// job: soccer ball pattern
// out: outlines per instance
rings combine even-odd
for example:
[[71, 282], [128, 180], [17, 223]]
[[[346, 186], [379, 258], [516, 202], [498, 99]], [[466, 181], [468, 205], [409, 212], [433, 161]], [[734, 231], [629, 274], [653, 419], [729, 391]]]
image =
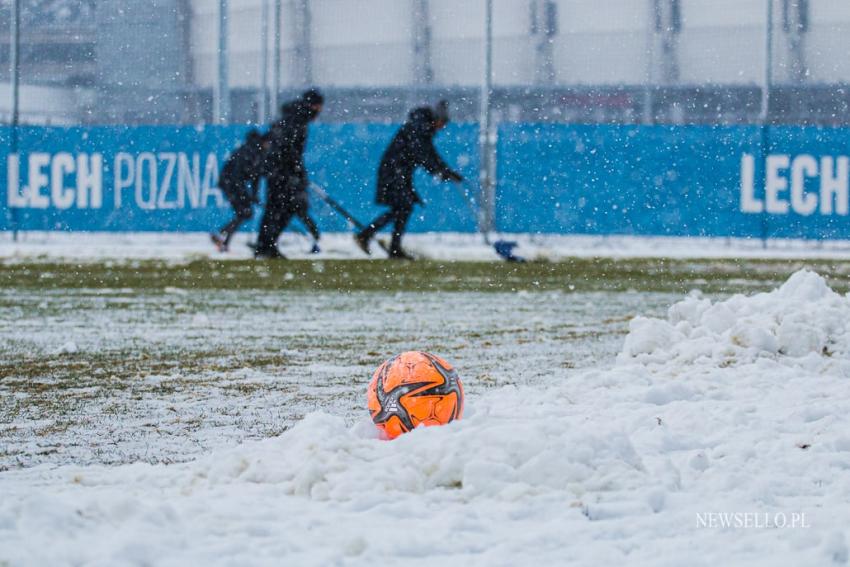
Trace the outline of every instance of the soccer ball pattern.
[[374, 423], [391, 439], [420, 426], [443, 425], [462, 417], [464, 396], [461, 382], [454, 368], [444, 360], [430, 353], [411, 351], [392, 357], [381, 365], [374, 373], [367, 392], [368, 407]]

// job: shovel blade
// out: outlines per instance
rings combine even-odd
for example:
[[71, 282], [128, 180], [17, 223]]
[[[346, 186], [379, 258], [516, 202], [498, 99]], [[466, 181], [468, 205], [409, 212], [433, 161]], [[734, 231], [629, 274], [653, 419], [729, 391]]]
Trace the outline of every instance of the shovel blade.
[[519, 244], [514, 241], [503, 241], [501, 240], [494, 242], [493, 246], [497, 254], [504, 259], [510, 262], [524, 262], [525, 260], [513, 253], [514, 248]]

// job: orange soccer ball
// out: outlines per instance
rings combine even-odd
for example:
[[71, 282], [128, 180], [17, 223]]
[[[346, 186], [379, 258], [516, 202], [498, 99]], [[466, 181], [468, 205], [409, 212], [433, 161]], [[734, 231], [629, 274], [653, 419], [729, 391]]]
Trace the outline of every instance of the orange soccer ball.
[[368, 407], [374, 423], [391, 439], [420, 426], [443, 425], [462, 417], [464, 396], [461, 382], [454, 368], [444, 360], [430, 353], [411, 351], [392, 357], [381, 365], [374, 373], [367, 392]]

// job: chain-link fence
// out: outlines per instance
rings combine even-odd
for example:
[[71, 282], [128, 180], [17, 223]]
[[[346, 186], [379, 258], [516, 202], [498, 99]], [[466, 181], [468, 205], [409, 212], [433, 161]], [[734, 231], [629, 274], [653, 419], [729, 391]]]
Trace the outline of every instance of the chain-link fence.
[[[40, 0], [21, 0], [20, 46], [21, 122], [39, 124], [199, 124], [215, 120], [216, 89], [229, 94], [229, 123], [268, 122], [276, 104], [310, 84], [328, 91], [326, 121], [399, 121], [412, 104], [450, 97], [457, 120], [475, 122], [482, 76], [484, 0]], [[768, 0], [494, 0], [494, 113], [497, 120], [608, 123], [742, 123], [760, 121], [765, 74]], [[787, 123], [850, 124], [850, 3], [831, 0], [773, 0], [770, 120]], [[10, 8], [13, 0], [0, 0], [0, 120], [10, 120]], [[220, 72], [219, 9], [226, 5], [226, 85]]]

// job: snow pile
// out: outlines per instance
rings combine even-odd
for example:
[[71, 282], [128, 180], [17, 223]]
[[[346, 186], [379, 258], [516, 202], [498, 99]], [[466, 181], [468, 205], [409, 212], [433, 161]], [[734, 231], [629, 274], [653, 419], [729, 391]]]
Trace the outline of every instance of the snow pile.
[[[575, 409], [556, 391], [544, 392], [507, 388], [477, 401], [468, 418], [445, 427], [421, 429], [391, 442], [379, 440], [369, 420], [348, 428], [340, 418], [313, 413], [280, 437], [220, 451], [193, 462], [171, 466], [130, 465], [118, 467], [45, 467], [4, 473], [0, 517], [0, 563], [23, 564], [272, 564], [324, 565], [357, 555], [363, 563], [383, 557], [439, 556], [470, 558], [462, 563], [492, 564], [499, 556], [552, 558], [568, 525], [629, 514], [653, 514], [663, 506], [663, 496], [642, 494], [648, 473], [619, 422], [599, 423], [590, 430], [575, 419]], [[599, 553], [591, 548], [576, 548], [565, 555], [579, 557]], [[513, 529], [528, 530], [513, 542], [507, 537]], [[545, 528], [546, 518], [562, 517], [557, 523]]]
[[391, 442], [379, 440], [367, 418], [350, 428], [338, 417], [314, 413], [277, 438], [246, 444], [181, 465], [37, 468], [0, 473], [0, 565], [238, 565], [419, 564], [506, 565], [526, 564], [755, 565], [841, 565], [849, 562], [850, 408], [846, 376], [848, 303], [815, 274], [801, 271], [775, 292], [714, 302], [693, 296], [671, 307], [667, 320], [636, 319], [617, 365], [570, 373], [553, 371], [552, 387], [506, 387], [467, 400], [466, 418], [445, 427], [420, 429]]
[[590, 433], [567, 427], [554, 416], [551, 422], [542, 419], [532, 420], [489, 419], [485, 416], [474, 417], [448, 428], [434, 428], [403, 437], [395, 443], [376, 442], [375, 429], [369, 422], [349, 432], [341, 419], [321, 414], [308, 416], [288, 434], [269, 442], [262, 450], [247, 454], [242, 449], [202, 461], [193, 469], [193, 473], [214, 483], [245, 482], [278, 485], [283, 493], [318, 500], [349, 501], [362, 497], [399, 493], [421, 494], [440, 489], [463, 489], [465, 498], [484, 497], [500, 500], [515, 500], [527, 495], [553, 490], [573, 491], [576, 495], [588, 490], [628, 489], [641, 484], [642, 465], [625, 434], [615, 428]]
[[850, 375], [850, 299], [831, 290], [823, 278], [818, 274], [802, 269], [790, 277], [779, 289], [750, 296], [738, 295], [715, 303], [695, 293], [669, 308], [667, 320], [639, 317], [633, 319], [619, 359], [621, 363], [637, 362], [648, 365], [691, 364], [717, 366], [752, 363], [761, 358], [771, 359], [787, 366], [805, 366], [813, 368], [832, 369], [844, 375]]

